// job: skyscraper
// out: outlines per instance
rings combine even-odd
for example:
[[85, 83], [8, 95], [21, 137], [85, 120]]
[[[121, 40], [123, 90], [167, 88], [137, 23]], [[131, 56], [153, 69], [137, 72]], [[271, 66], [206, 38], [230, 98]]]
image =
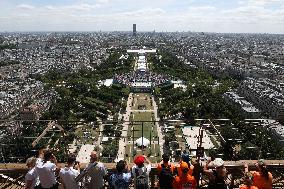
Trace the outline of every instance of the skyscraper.
[[137, 33], [136, 28], [136, 24], [133, 24], [133, 36], [136, 36]]

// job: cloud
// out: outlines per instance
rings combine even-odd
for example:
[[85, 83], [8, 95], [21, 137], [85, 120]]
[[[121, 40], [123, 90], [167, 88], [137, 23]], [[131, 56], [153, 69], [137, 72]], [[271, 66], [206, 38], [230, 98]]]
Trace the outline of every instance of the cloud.
[[19, 9], [26, 10], [31, 10], [35, 9], [35, 7], [31, 5], [25, 4], [20, 4], [22, 5], [19, 5], [15, 8]]
[[284, 0], [242, 0], [242, 4], [230, 8], [206, 4], [199, 1], [195, 1], [178, 0], [147, 0], [136, 2], [132, 0], [103, 0], [89, 1], [85, 0], [86, 3], [61, 4], [60, 6], [52, 4], [36, 5], [38, 6], [25, 4], [15, 5], [13, 9], [5, 9], [6, 13], [0, 13], [0, 28], [3, 30], [27, 30], [72, 31], [76, 31], [80, 30], [84, 31], [111, 30], [126, 30], [131, 31], [133, 23], [137, 23], [138, 30], [142, 31], [151, 31], [155, 29], [157, 31], [186, 31], [190, 30], [195, 31], [230, 32], [260, 32], [279, 33], [284, 32], [281, 27], [284, 23], [284, 6], [279, 6], [275, 9], [265, 5], [273, 5], [284, 2]]

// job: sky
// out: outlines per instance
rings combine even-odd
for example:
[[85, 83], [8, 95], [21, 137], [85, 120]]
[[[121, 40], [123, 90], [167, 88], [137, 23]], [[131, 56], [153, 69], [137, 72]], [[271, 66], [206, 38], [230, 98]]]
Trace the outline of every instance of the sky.
[[0, 0], [0, 31], [132, 31], [132, 24], [137, 23], [137, 31], [167, 31], [169, 32], [176, 31], [210, 32], [229, 33], [271, 33], [284, 34], [284, 0]]

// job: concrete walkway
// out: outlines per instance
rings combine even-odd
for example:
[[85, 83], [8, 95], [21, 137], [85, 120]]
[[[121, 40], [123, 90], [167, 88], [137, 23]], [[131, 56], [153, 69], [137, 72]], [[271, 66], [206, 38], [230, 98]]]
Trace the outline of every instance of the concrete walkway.
[[117, 160], [119, 160], [124, 159], [125, 153], [125, 149], [126, 145], [128, 142], [127, 132], [128, 130], [130, 115], [131, 111], [132, 97], [132, 93], [130, 93], [127, 100], [127, 105], [125, 114], [123, 114], [123, 119], [124, 123], [122, 124], [123, 126], [121, 137], [119, 140], [119, 146], [118, 153], [116, 159]]
[[152, 97], [152, 104], [154, 108], [154, 112], [155, 120], [158, 122], [155, 122], [156, 126], [159, 139], [160, 152], [161, 156], [163, 154], [164, 138], [163, 140], [164, 135], [162, 133], [161, 127], [159, 123], [160, 120], [158, 116], [158, 107], [154, 99], [154, 97]]
[[90, 155], [93, 150], [94, 150], [95, 146], [96, 145], [85, 144], [87, 145], [82, 145], [78, 154], [76, 158], [76, 160], [80, 162], [81, 163], [89, 163], [90, 159]]

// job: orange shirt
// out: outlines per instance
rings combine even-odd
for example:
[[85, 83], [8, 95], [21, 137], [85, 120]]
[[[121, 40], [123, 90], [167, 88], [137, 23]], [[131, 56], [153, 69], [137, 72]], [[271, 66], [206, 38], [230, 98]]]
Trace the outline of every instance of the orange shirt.
[[260, 189], [272, 189], [272, 182], [273, 178], [271, 173], [270, 172], [268, 173], [269, 177], [268, 180], [265, 179], [261, 173], [256, 171], [253, 171], [251, 172], [253, 176], [253, 183], [255, 184], [252, 184], [256, 186]]
[[173, 189], [196, 189], [196, 181], [194, 177], [188, 174], [185, 175], [179, 176], [177, 176], [175, 177], [173, 183]]
[[[162, 163], [166, 166], [170, 165], [172, 173], [174, 171], [174, 167], [172, 163]], [[158, 174], [159, 173], [160, 173], [162, 169], [162, 166], [160, 162], [157, 167]]]
[[[176, 166], [178, 173], [179, 176], [182, 175], [182, 172], [180, 168], [180, 165], [182, 161]], [[194, 166], [192, 165], [191, 165], [188, 172], [189, 175], [192, 175], [193, 173]]]
[[245, 185], [240, 185], [240, 189], [258, 189], [258, 187], [254, 186], [247, 187], [249, 186]]

